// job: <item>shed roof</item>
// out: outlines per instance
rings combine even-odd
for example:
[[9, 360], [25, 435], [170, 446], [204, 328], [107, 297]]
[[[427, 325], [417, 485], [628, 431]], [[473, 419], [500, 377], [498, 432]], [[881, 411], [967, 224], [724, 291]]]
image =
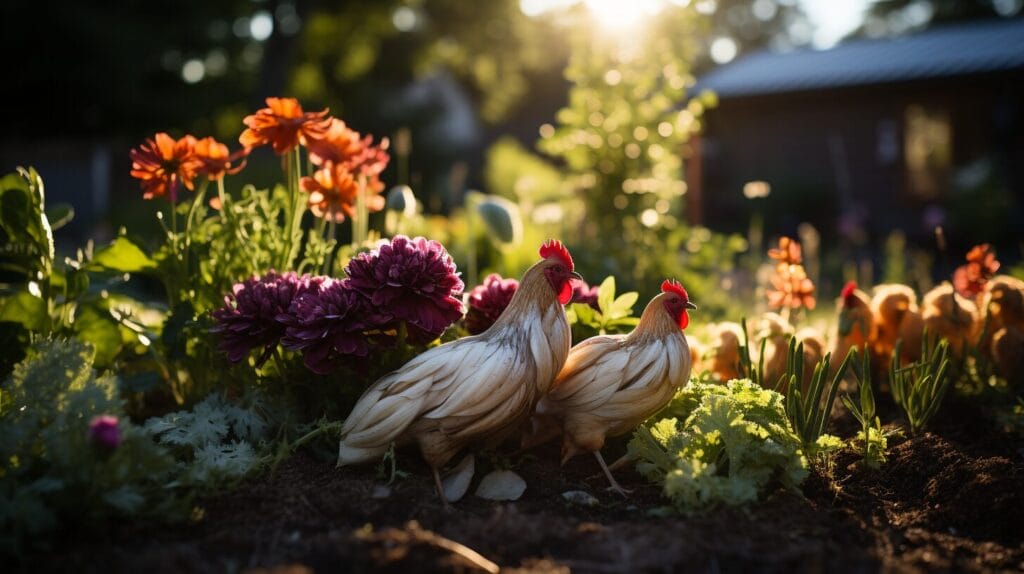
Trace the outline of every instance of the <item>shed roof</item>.
[[750, 96], [947, 77], [999, 71], [1024, 69], [1024, 19], [977, 22], [937, 27], [917, 34], [894, 38], [849, 41], [830, 49], [818, 51], [808, 49], [785, 53], [762, 51], [744, 56], [732, 63], [713, 70], [700, 79], [697, 88], [714, 90], [722, 98]]

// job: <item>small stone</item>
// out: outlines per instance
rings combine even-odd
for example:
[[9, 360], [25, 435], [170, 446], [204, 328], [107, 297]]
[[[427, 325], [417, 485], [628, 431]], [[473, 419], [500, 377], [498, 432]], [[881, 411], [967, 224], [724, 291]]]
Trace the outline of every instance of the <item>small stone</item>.
[[387, 498], [392, 494], [392, 490], [389, 486], [385, 485], [375, 485], [371, 493], [371, 498], [376, 499], [382, 499]]
[[492, 471], [482, 479], [476, 491], [476, 496], [486, 499], [498, 501], [511, 501], [518, 500], [526, 490], [527, 484], [519, 475], [512, 471], [506, 470]]
[[576, 505], [592, 507], [599, 505], [599, 500], [587, 492], [580, 490], [564, 491], [561, 496], [569, 502]]
[[445, 498], [449, 502], [456, 502], [462, 498], [468, 490], [470, 484], [475, 472], [475, 457], [471, 453], [465, 456], [460, 463], [444, 476], [442, 480], [442, 486]]

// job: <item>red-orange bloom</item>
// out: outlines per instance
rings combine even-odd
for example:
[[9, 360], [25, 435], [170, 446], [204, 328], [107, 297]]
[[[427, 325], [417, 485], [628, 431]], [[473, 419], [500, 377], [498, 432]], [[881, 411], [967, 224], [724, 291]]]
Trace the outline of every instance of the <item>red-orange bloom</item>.
[[955, 270], [953, 278], [954, 287], [963, 297], [975, 298], [982, 292], [989, 279], [994, 276], [1000, 267], [1000, 262], [996, 259], [995, 254], [988, 243], [974, 246], [966, 255], [967, 263]]
[[775, 308], [789, 307], [794, 308], [804, 307], [811, 311], [817, 305], [814, 295], [815, 287], [812, 281], [808, 278], [802, 265], [788, 265], [780, 264], [771, 278], [772, 288], [767, 291], [768, 303], [770, 307]]
[[342, 121], [331, 117], [331, 125], [323, 139], [308, 143], [310, 162], [321, 167], [330, 164], [345, 165], [349, 171], [366, 176], [378, 176], [386, 167], [390, 158], [387, 152], [389, 140], [385, 137], [378, 146], [372, 145], [372, 135], [360, 139], [360, 134], [350, 128]]
[[[300, 183], [300, 188], [309, 193], [308, 205], [315, 216], [338, 222], [344, 221], [346, 216], [351, 217], [355, 215], [356, 205], [360, 182], [360, 177], [341, 164], [328, 166], [315, 172], [312, 177], [303, 177]], [[384, 198], [379, 195], [384, 185], [375, 177], [369, 178], [363, 177], [366, 182], [365, 198], [368, 211], [375, 212], [382, 210], [385, 204]]]
[[800, 244], [789, 237], [784, 236], [779, 239], [778, 248], [771, 248], [767, 251], [769, 257], [776, 260], [781, 264], [792, 265], [798, 265], [802, 263], [802, 250]]
[[218, 142], [213, 137], [206, 137], [196, 142], [194, 148], [194, 154], [201, 164], [197, 173], [206, 175], [212, 181], [221, 179], [225, 173], [234, 175], [245, 167], [247, 156], [250, 150], [247, 148], [243, 148], [233, 154], [229, 154], [228, 146]]
[[194, 189], [193, 181], [198, 174], [201, 163], [195, 155], [194, 150], [196, 140], [191, 134], [177, 140], [162, 131], [129, 152], [132, 163], [131, 176], [140, 179], [145, 200], [168, 195], [171, 201], [176, 203], [178, 190], [182, 185], [190, 190]]
[[326, 136], [331, 123], [327, 109], [320, 112], [304, 112], [298, 101], [293, 98], [270, 98], [265, 99], [268, 107], [258, 110], [255, 114], [245, 117], [244, 122], [248, 128], [239, 137], [240, 143], [247, 148], [270, 144], [276, 154], [281, 155], [300, 145], [307, 145]]

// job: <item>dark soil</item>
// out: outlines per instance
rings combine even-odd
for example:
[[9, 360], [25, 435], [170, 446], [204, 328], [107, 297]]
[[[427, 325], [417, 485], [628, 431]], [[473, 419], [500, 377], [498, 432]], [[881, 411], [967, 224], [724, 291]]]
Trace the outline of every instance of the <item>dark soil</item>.
[[[411, 453], [400, 457], [400, 467], [411, 474], [393, 484], [389, 496], [374, 499], [374, 488], [381, 484], [374, 468], [341, 469], [305, 454], [296, 455], [272, 472], [253, 479], [232, 492], [203, 501], [204, 518], [190, 525], [122, 524], [100, 539], [81, 538], [64, 544], [60, 554], [33, 558], [31, 571], [122, 572], [263, 572], [292, 573], [354, 571], [429, 572], [477, 572], [496, 565], [511, 572], [731, 572], [1024, 571], [1024, 442], [978, 423], [975, 414], [950, 406], [961, 420], [938, 420], [935, 433], [891, 443], [888, 463], [878, 471], [860, 471], [855, 453], [843, 452], [837, 459], [832, 478], [818, 470], [805, 482], [804, 495], [781, 491], [750, 508], [722, 508], [699, 516], [656, 515], [664, 503], [658, 489], [629, 471], [620, 471], [620, 481], [634, 492], [627, 500], [605, 490], [605, 481], [592, 457], [580, 457], [559, 469], [556, 447], [539, 451], [515, 467], [529, 485], [524, 497], [513, 503], [496, 503], [469, 496], [445, 510], [434, 493], [428, 469]], [[572, 506], [561, 498], [563, 491], [583, 489], [600, 499], [596, 507]]]

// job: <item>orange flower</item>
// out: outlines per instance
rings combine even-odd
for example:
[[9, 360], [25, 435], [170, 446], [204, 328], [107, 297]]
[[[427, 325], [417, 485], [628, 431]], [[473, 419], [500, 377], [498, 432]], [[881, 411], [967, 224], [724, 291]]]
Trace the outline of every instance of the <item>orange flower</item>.
[[[359, 177], [342, 164], [333, 164], [314, 172], [313, 177], [303, 177], [300, 183], [300, 188], [309, 193], [308, 205], [315, 216], [342, 222], [345, 218], [354, 216], [359, 188]], [[376, 212], [382, 210], [385, 203], [384, 198], [379, 195], [384, 186], [375, 176], [366, 179], [366, 203], [369, 212]]]
[[815, 287], [812, 281], [808, 278], [802, 265], [790, 265], [780, 264], [771, 278], [772, 288], [767, 291], [768, 303], [770, 307], [775, 308], [789, 307], [794, 308], [804, 307], [809, 310], [814, 309], [816, 302], [814, 295]]
[[199, 174], [206, 174], [210, 181], [220, 180], [225, 173], [233, 175], [242, 170], [245, 166], [249, 148], [243, 148], [233, 154], [229, 154], [228, 146], [218, 142], [213, 137], [206, 137], [196, 142], [194, 148], [195, 157], [200, 161]]
[[271, 144], [275, 153], [281, 155], [297, 147], [325, 137], [330, 124], [326, 109], [320, 112], [303, 112], [301, 105], [293, 98], [276, 98], [270, 97], [266, 99], [267, 107], [259, 110], [254, 114], [246, 117], [243, 121], [248, 128], [239, 137], [240, 143], [247, 148]]
[[965, 297], [976, 298], [983, 290], [985, 285], [991, 277], [995, 275], [1000, 267], [1000, 262], [996, 259], [995, 254], [988, 243], [974, 246], [966, 255], [967, 263], [954, 271], [953, 281], [956, 291]]
[[132, 163], [131, 176], [140, 179], [145, 200], [168, 195], [172, 203], [176, 202], [178, 189], [183, 185], [190, 190], [194, 189], [193, 181], [198, 174], [201, 163], [194, 153], [196, 139], [189, 134], [177, 141], [166, 133], [161, 132], [129, 152]]
[[370, 176], [376, 176], [383, 172], [389, 160], [388, 148], [389, 140], [385, 137], [378, 146], [373, 146], [371, 135], [360, 140], [360, 134], [350, 128], [342, 121], [331, 117], [331, 125], [323, 139], [308, 143], [310, 162], [321, 167], [328, 164], [343, 164], [354, 173]]
[[798, 265], [802, 263], [802, 250], [800, 244], [789, 237], [784, 236], [779, 239], [778, 248], [772, 248], [768, 250], [769, 257], [776, 260], [781, 264], [794, 265]]

